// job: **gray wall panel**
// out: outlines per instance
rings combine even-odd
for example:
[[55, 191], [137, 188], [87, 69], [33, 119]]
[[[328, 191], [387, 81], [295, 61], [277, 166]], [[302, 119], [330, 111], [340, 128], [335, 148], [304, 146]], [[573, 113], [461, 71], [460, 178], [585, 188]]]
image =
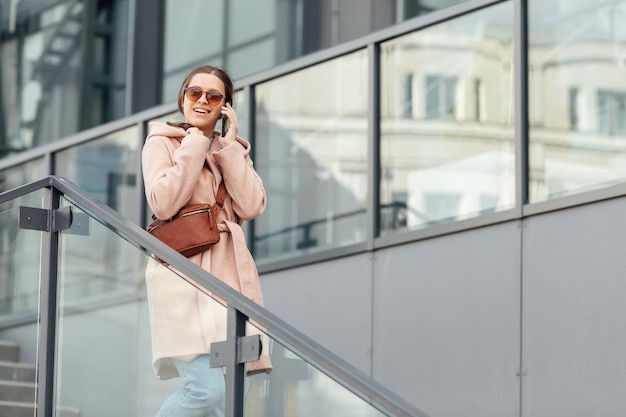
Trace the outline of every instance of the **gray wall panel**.
[[526, 374], [523, 384], [524, 415], [557, 417], [579, 415], [610, 416], [626, 416], [626, 402], [624, 398], [626, 385], [626, 197], [530, 218], [525, 222], [524, 245], [524, 369]]
[[349, 257], [299, 268], [264, 274], [261, 279], [266, 307], [273, 313], [368, 375], [371, 375], [371, 322], [372, 276], [370, 254]]
[[520, 309], [520, 222], [511, 223], [436, 238], [379, 251], [376, 256], [374, 296], [374, 378], [433, 416], [472, 416], [519, 417]]

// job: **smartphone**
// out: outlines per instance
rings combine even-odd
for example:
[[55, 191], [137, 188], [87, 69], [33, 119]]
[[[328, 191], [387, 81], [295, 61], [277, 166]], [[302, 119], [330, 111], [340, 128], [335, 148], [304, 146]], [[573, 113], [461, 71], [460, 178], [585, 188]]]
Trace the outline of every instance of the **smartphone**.
[[226, 132], [227, 128], [226, 127], [228, 119], [225, 115], [221, 117], [221, 124], [222, 122], [221, 131], [221, 136], [224, 137], [225, 137]]
[[[224, 138], [227, 130], [227, 123], [228, 119], [225, 115], [221, 117], [222, 126], [221, 133], [222, 138], [223, 136]], [[232, 100], [227, 100], [227, 103], [231, 105], [232, 107]]]

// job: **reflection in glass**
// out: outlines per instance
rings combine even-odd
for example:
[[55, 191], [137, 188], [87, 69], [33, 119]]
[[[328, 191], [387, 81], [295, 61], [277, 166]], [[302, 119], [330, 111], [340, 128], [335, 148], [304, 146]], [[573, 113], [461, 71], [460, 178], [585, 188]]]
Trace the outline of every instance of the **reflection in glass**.
[[529, 65], [530, 199], [535, 202], [624, 182], [626, 177], [626, 74], [624, 67], [626, 52], [626, 32], [623, 23], [626, 13], [626, 1], [616, 1], [592, 3], [577, 0], [565, 1], [529, 1]]
[[140, 192], [140, 179], [136, 177], [140, 163], [140, 154], [137, 127], [133, 126], [124, 130], [112, 133], [104, 137], [72, 147], [56, 154], [55, 164], [56, 170], [55, 174], [66, 178], [78, 186], [126, 217], [137, 221], [136, 216]]
[[368, 404], [337, 382], [326, 375], [292, 351], [273, 338], [268, 337], [264, 340], [270, 348], [273, 370], [270, 375], [260, 374], [246, 378], [246, 383], [244, 403], [244, 417], [268, 417], [272, 416], [299, 417], [377, 417], [385, 415]]
[[108, 2], [95, 2], [68, 0], [14, 1], [0, 1], [0, 62], [3, 66], [0, 82], [0, 158], [3, 151], [17, 152], [54, 141], [84, 129], [125, 116], [126, 49], [128, 41], [128, 1]]
[[419, 229], [429, 225], [474, 217], [486, 213], [509, 209], [514, 206], [515, 186], [513, 104], [513, 2], [507, 2], [384, 43], [381, 47], [381, 160], [380, 204], [381, 236], [398, 230]]
[[268, 207], [255, 223], [254, 257], [260, 261], [292, 256], [297, 252], [307, 252], [361, 242], [365, 240], [366, 220], [365, 212], [367, 188], [367, 52], [359, 51], [260, 85], [256, 89], [256, 118], [255, 161], [257, 169], [264, 181], [268, 197]]

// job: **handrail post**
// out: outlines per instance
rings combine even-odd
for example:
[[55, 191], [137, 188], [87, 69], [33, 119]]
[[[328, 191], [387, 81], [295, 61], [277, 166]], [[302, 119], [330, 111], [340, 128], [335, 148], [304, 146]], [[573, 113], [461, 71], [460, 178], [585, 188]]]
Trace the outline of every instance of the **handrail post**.
[[[53, 216], [49, 215], [48, 230], [44, 233], [42, 242], [40, 286], [40, 317], [38, 329], [38, 343], [37, 350], [38, 354], [37, 367], [36, 402], [36, 417], [54, 417], [54, 380], [57, 320], [57, 306], [59, 238], [59, 232], [52, 227]], [[54, 188], [48, 187], [45, 192], [44, 207], [51, 213], [59, 208], [61, 193]]]
[[227, 345], [228, 351], [232, 353], [228, 357], [229, 361], [226, 367], [225, 415], [228, 417], [244, 417], [244, 408], [243, 404], [244, 396], [245, 368], [245, 363], [241, 362], [238, 357], [238, 344], [241, 337], [245, 336], [245, 332], [247, 317], [242, 313], [229, 305], [227, 315]]

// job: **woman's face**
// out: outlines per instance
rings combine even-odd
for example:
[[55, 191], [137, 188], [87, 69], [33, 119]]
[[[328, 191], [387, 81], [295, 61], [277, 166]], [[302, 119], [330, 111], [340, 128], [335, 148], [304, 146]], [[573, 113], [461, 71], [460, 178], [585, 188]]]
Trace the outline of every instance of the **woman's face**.
[[[200, 129], [207, 135], [211, 135], [217, 122], [221, 115], [221, 109], [225, 103], [225, 89], [221, 80], [213, 74], [200, 73], [194, 75], [191, 79], [187, 88], [197, 93], [196, 89], [203, 91], [199, 98], [195, 101], [189, 97], [189, 90], [184, 94], [183, 109], [185, 121]], [[207, 92], [209, 97], [217, 95], [222, 96], [218, 103], [213, 104], [207, 100]]]

